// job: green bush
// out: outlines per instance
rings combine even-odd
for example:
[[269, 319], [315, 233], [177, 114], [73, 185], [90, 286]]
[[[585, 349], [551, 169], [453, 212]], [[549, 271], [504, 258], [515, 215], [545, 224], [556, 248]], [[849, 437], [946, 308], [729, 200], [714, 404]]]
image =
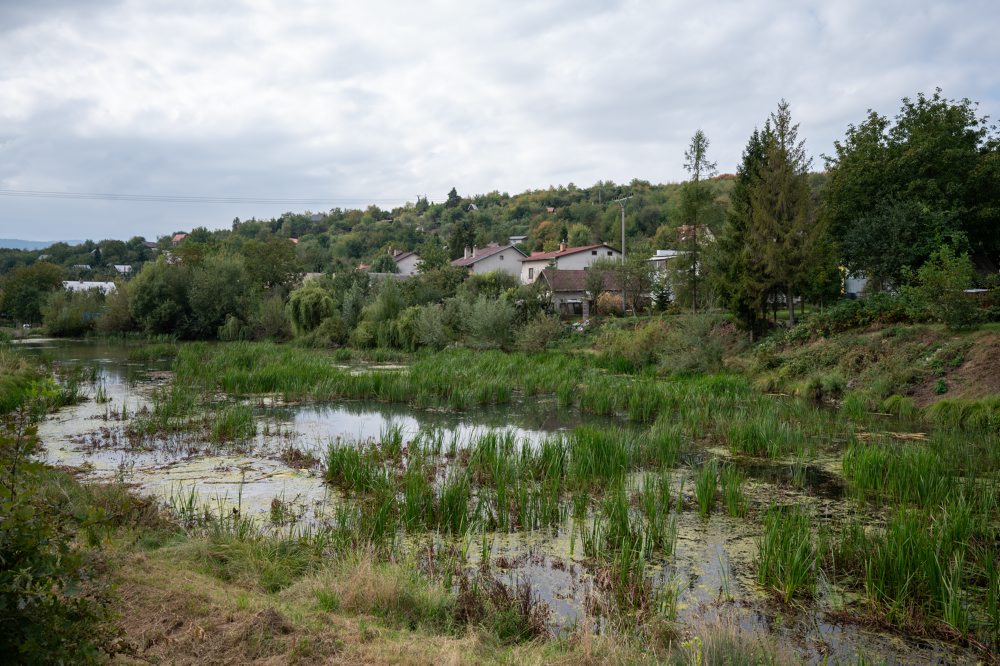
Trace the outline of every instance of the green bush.
[[600, 362], [606, 368], [620, 372], [634, 372], [645, 367], [658, 364], [665, 347], [665, 341], [668, 336], [668, 328], [665, 320], [654, 320], [632, 330], [627, 330], [606, 327], [595, 343], [595, 348], [601, 352]]
[[563, 329], [562, 325], [557, 317], [543, 314], [539, 314], [522, 327], [516, 337], [516, 346], [519, 350], [527, 352], [542, 352], [561, 335]]
[[373, 322], [361, 320], [350, 334], [349, 341], [351, 346], [362, 349], [375, 347], [376, 343], [376, 334], [375, 325]]
[[42, 389], [36, 383], [24, 394], [20, 405], [4, 416], [0, 428], [0, 566], [0, 652], [10, 663], [94, 663], [103, 661], [105, 647], [111, 639], [105, 602], [106, 592], [96, 575], [96, 564], [77, 545], [76, 530], [92, 525], [98, 517], [80, 507], [68, 506], [63, 492], [49, 492], [44, 467], [29, 460], [39, 445], [35, 425], [53, 391]]
[[420, 308], [415, 322], [417, 339], [420, 345], [436, 350], [444, 349], [453, 339], [445, 321], [445, 312], [443, 307], [439, 305], [428, 305]]
[[805, 341], [817, 335], [825, 337], [838, 332], [875, 325], [886, 325], [910, 321], [911, 317], [907, 312], [904, 300], [892, 294], [878, 293], [861, 299], [841, 301], [825, 309], [806, 318], [787, 334], [788, 341]]
[[419, 322], [422, 308], [418, 306], [411, 306], [401, 313], [395, 323], [396, 331], [396, 346], [407, 351], [415, 351], [419, 345]]
[[295, 334], [300, 335], [308, 333], [318, 327], [324, 320], [332, 315], [335, 309], [335, 303], [329, 292], [321, 286], [309, 284], [291, 293], [287, 306], [288, 318]]
[[104, 295], [97, 290], [82, 292], [73, 292], [62, 290], [51, 294], [42, 310], [43, 320], [49, 334], [58, 337], [81, 336], [94, 329], [94, 323], [98, 318], [104, 307]]
[[278, 341], [286, 340], [291, 336], [290, 324], [282, 298], [278, 295], [273, 295], [261, 300], [258, 304], [256, 310], [251, 317], [249, 324], [254, 338]]
[[983, 315], [976, 300], [963, 291], [973, 287], [976, 281], [976, 271], [967, 254], [957, 255], [950, 246], [942, 246], [917, 272], [915, 286], [904, 288], [904, 294], [911, 302], [911, 309], [933, 320], [941, 322], [951, 329], [959, 329], [971, 327], [981, 321]]
[[237, 317], [233, 315], [229, 315], [223, 325], [218, 328], [218, 338], [222, 341], [239, 341], [249, 339], [249, 331], [245, 324]]
[[306, 347], [315, 348], [334, 348], [345, 344], [352, 333], [338, 314], [335, 313], [322, 321], [319, 326], [310, 332], [295, 339], [296, 344]]
[[513, 306], [505, 299], [493, 300], [481, 295], [472, 305], [470, 313], [469, 328], [471, 336], [477, 341], [487, 346], [506, 348], [510, 343], [512, 336], [512, 329], [515, 313]]
[[115, 291], [105, 295], [104, 306], [101, 315], [94, 324], [95, 329], [102, 333], [123, 333], [133, 331], [136, 327], [129, 308], [129, 289], [125, 283], [119, 283]]

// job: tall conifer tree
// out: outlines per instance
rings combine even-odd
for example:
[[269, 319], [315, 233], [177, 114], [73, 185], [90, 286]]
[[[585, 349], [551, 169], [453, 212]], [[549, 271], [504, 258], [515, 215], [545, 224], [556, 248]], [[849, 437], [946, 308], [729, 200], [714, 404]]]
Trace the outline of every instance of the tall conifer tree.
[[769, 134], [764, 153], [764, 161], [750, 192], [750, 226], [749, 243], [751, 252], [759, 259], [764, 271], [785, 295], [789, 311], [789, 325], [795, 324], [794, 298], [804, 286], [823, 233], [812, 212], [808, 172], [810, 161], [805, 154], [804, 141], [798, 140], [798, 125], [792, 122], [788, 103], [782, 99], [776, 113], [771, 114], [767, 130]]
[[771, 282], [762, 265], [760, 257], [752, 250], [749, 240], [751, 224], [751, 193], [765, 158], [766, 147], [770, 140], [769, 125], [763, 132], [755, 129], [748, 142], [737, 170], [734, 186], [730, 194], [731, 207], [727, 212], [726, 223], [710, 256], [709, 279], [714, 291], [724, 306], [735, 314], [742, 327], [751, 332], [751, 336], [760, 331], [762, 325], [766, 294]]

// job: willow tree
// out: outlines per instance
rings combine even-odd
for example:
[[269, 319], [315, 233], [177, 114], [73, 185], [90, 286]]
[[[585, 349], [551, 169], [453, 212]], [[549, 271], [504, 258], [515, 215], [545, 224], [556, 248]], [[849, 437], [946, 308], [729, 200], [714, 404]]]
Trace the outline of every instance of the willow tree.
[[287, 306], [287, 312], [294, 331], [296, 335], [302, 335], [317, 328], [324, 319], [332, 315], [336, 308], [336, 303], [327, 290], [320, 286], [307, 284], [291, 293]]

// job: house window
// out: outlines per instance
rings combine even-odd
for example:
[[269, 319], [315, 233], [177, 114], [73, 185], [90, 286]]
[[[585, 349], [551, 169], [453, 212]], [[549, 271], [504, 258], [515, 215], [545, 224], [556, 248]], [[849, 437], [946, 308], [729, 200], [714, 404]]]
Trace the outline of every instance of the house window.
[[607, 256], [612, 256], [612, 251], [608, 250], [610, 251], [607, 251]]
[[595, 256], [597, 255], [597, 250], [592, 250], [592, 255]]
[[528, 274], [528, 279], [530, 280], [534, 278], [534, 269], [533, 267], [529, 267]]
[[504, 255], [500, 254], [502, 255], [499, 255], [499, 260], [504, 260]]

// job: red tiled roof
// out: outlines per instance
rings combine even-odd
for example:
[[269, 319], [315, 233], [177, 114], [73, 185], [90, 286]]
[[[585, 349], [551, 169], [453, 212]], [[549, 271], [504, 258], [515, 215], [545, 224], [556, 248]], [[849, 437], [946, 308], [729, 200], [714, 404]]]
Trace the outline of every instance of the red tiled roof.
[[452, 261], [450, 265], [461, 267], [465, 267], [470, 266], [481, 260], [494, 255], [507, 249], [512, 249], [523, 257], [523, 253], [511, 244], [503, 246], [496, 244], [492, 244], [482, 248], [477, 249], [474, 256], [460, 258]]
[[[544, 280], [553, 292], [579, 292], [587, 290], [587, 279], [590, 274], [596, 271], [579, 269], [575, 270], [555, 269], [547, 268], [540, 274], [539, 279]], [[608, 271], [603, 272], [604, 279], [603, 290], [608, 291], [621, 290], [620, 283], [617, 275]]]
[[591, 245], [567, 248], [564, 250], [560, 250], [549, 252], [534, 252], [524, 260], [528, 261], [543, 260], [551, 259], [600, 248], [607, 248], [617, 252], [616, 249], [604, 243]]

